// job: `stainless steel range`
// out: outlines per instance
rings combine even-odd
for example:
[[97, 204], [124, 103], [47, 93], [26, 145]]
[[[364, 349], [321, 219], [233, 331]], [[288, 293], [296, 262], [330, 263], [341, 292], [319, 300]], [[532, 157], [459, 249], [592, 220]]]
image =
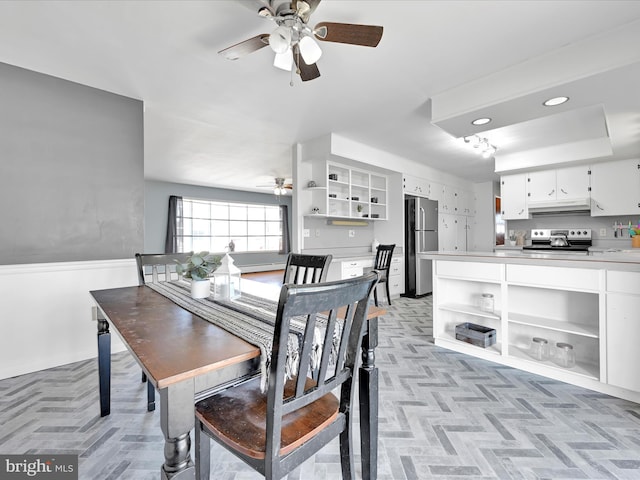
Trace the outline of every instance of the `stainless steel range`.
[[592, 245], [592, 234], [591, 229], [585, 228], [573, 228], [567, 229], [561, 228], [559, 229], [533, 229], [531, 232], [531, 245], [527, 245], [523, 247], [523, 251], [527, 252], [552, 253], [561, 253], [582, 254], [587, 255], [589, 249]]

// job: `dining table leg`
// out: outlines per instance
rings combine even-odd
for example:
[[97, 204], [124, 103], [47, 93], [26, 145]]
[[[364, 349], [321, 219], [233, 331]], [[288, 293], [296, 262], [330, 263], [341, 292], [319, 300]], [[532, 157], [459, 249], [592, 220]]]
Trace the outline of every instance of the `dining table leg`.
[[191, 447], [190, 432], [195, 426], [194, 414], [194, 400], [195, 390], [193, 378], [169, 386], [159, 390], [160, 398], [160, 420], [161, 428], [165, 438], [165, 444], [164, 451], [165, 461], [162, 467], [161, 478], [165, 480], [195, 480], [195, 467], [190, 452]]
[[100, 412], [101, 418], [110, 414], [111, 361], [111, 335], [109, 329], [109, 323], [97, 309], [97, 332], [98, 354], [99, 398], [100, 396]]
[[376, 480], [377, 476], [378, 430], [378, 370], [375, 366], [375, 349], [378, 344], [378, 317], [368, 319], [366, 330], [362, 340], [362, 364], [359, 370], [359, 396], [360, 418], [361, 448], [362, 476], [363, 480]]

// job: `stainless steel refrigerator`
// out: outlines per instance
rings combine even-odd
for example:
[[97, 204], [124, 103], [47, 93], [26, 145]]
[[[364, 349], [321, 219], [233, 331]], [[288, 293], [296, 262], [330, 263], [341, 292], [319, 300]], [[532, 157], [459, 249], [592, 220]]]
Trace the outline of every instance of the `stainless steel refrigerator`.
[[438, 250], [438, 202], [424, 198], [405, 195], [405, 247], [404, 251], [405, 259], [405, 296], [412, 297], [418, 297], [432, 293], [432, 261], [421, 257], [420, 253]]

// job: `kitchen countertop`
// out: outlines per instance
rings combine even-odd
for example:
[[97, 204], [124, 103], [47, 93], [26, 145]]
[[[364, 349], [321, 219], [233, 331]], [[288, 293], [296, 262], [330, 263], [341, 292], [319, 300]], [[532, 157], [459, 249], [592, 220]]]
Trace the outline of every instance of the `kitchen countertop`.
[[597, 254], [584, 255], [532, 253], [516, 251], [505, 251], [494, 252], [459, 252], [455, 251], [447, 252], [427, 252], [419, 255], [425, 258], [436, 260], [447, 260], [467, 262], [500, 263], [519, 264], [543, 266], [600, 269], [635, 271], [640, 271], [640, 253], [630, 252], [604, 252]]

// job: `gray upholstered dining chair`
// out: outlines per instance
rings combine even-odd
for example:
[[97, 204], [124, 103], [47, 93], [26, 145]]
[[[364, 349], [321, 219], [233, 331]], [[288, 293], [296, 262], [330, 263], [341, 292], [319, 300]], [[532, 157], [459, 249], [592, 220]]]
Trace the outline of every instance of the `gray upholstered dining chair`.
[[332, 259], [332, 255], [311, 255], [290, 253], [287, 258], [284, 276], [283, 280], [283, 284], [289, 283], [302, 284], [324, 282], [326, 279], [329, 265]]
[[[185, 253], [147, 254], [136, 253], [135, 257], [138, 270], [138, 277], [139, 285], [144, 285], [149, 282], [154, 283], [161, 281], [169, 281], [179, 279], [179, 275], [176, 270], [177, 261], [181, 263], [186, 263], [193, 252]], [[155, 410], [155, 390], [152, 384], [148, 381], [147, 386], [147, 410], [151, 411]], [[147, 375], [142, 371], [142, 382], [147, 382]]]
[[[380, 274], [379, 284], [385, 284], [388, 304], [391, 305], [389, 286], [388, 278], [394, 249], [395, 249], [395, 244], [388, 245], [378, 245], [374, 265], [374, 270]], [[374, 301], [376, 306], [378, 306], [377, 287], [374, 291]]]
[[[371, 292], [377, 281], [377, 273], [371, 272], [363, 276], [339, 281], [304, 285], [286, 284], [282, 287], [278, 304], [266, 392], [261, 391], [261, 377], [255, 377], [243, 383], [229, 387], [197, 402], [195, 408], [196, 477], [201, 480], [209, 479], [210, 463], [210, 439], [213, 439], [270, 480], [280, 479], [322, 448], [334, 438], [339, 436], [342, 479], [354, 479], [354, 463], [351, 402], [355, 395], [354, 370], [357, 362]], [[285, 379], [287, 365], [292, 359], [287, 355], [293, 317], [304, 318], [304, 331], [301, 337], [298, 354], [298, 375]], [[313, 340], [319, 328], [323, 338], [317, 377], [312, 378], [307, 374], [312, 367], [312, 357], [318, 353]]]

